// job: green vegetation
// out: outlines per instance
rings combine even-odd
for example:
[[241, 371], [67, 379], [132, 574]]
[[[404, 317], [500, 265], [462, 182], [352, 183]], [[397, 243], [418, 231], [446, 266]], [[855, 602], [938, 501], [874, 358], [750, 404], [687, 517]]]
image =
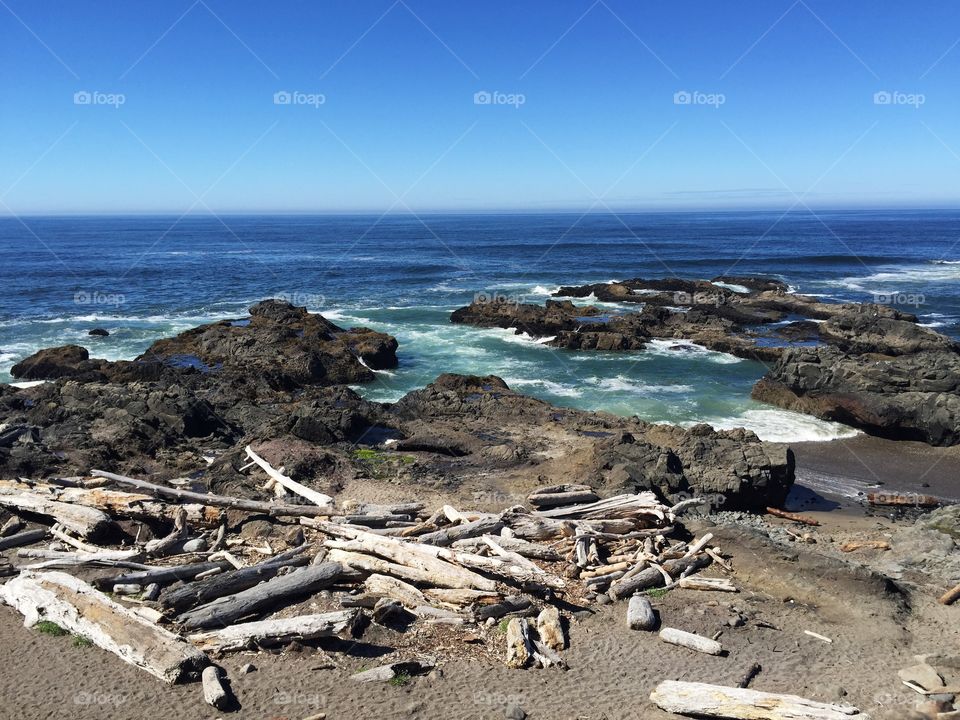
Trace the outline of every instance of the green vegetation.
[[498, 625], [498, 631], [502, 634], [506, 634], [509, 623], [509, 619], [502, 619]]
[[59, 637], [65, 636], [70, 634], [68, 631], [51, 621], [42, 620], [35, 624], [35, 628], [41, 633], [52, 636]]
[[92, 647], [93, 645], [92, 641], [88, 638], [83, 636], [78, 635], [73, 637], [73, 646], [77, 648], [83, 648]]
[[394, 677], [390, 679], [389, 684], [396, 687], [401, 687], [406, 685], [410, 682], [411, 678], [409, 674], [400, 672], [402, 673], [397, 673]]
[[366, 465], [371, 476], [376, 478], [396, 476], [399, 478], [402, 466], [412, 465], [417, 461], [414, 456], [393, 454], [370, 448], [356, 448], [352, 453], [354, 459]]
[[670, 590], [666, 588], [654, 588], [646, 591], [646, 595], [653, 598], [660, 598], [666, 595]]

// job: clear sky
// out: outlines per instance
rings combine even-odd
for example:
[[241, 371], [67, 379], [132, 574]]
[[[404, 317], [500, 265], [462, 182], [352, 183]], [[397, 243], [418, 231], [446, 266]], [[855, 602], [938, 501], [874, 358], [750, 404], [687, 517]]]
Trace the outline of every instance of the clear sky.
[[960, 6], [956, 0], [771, 0], [655, 2], [651, 0], [340, 0], [0, 0], [0, 213], [95, 212], [242, 212], [653, 209], [832, 206], [957, 206], [960, 202]]

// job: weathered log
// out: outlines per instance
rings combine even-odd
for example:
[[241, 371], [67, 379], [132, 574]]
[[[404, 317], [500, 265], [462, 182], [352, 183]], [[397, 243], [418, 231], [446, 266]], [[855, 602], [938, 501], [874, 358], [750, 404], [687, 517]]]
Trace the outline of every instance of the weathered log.
[[[632, 595], [638, 591], [665, 585], [664, 577], [657, 568], [649, 568], [639, 572], [631, 577], [625, 577], [613, 584], [608, 592], [612, 599], [617, 600]], [[708, 555], [702, 554], [696, 556], [667, 561], [662, 565], [663, 569], [675, 577], [684, 572], [698, 570], [710, 564], [712, 560]]]
[[539, 509], [543, 509], [582, 504], [588, 504], [599, 500], [599, 496], [589, 489], [584, 491], [573, 491], [549, 493], [536, 493], [528, 496], [527, 501], [532, 505]]
[[416, 516], [423, 512], [425, 505], [417, 502], [390, 504], [381, 504], [363, 503], [356, 501], [347, 501], [342, 504], [343, 509], [347, 512], [354, 514], [367, 515], [405, 515]]
[[[63, 487], [48, 483], [27, 483], [12, 481], [0, 481], [0, 495], [17, 494], [26, 490], [35, 493], [39, 493], [52, 500], [89, 507], [103, 511], [113, 518], [172, 521], [181, 507], [187, 512], [187, 518], [191, 524], [206, 527], [216, 525], [220, 520], [223, 509], [197, 503], [170, 505], [157, 501], [152, 495], [101, 488], [91, 488], [79, 486]], [[104, 478], [99, 478], [99, 482], [106, 482]]]
[[177, 621], [188, 629], [199, 629], [216, 625], [225, 626], [247, 616], [278, 605], [292, 598], [315, 593], [334, 584], [345, 575], [345, 569], [339, 562], [329, 562], [318, 565], [311, 565], [271, 579], [261, 584], [232, 595], [220, 598], [178, 616]]
[[450, 607], [460, 608], [466, 606], [476, 604], [492, 604], [500, 598], [500, 594], [494, 591], [488, 591], [468, 589], [429, 588], [424, 590], [424, 594], [429, 601]]
[[525, 596], [507, 596], [502, 602], [482, 607], [477, 610], [476, 615], [479, 620], [498, 619], [508, 615], [516, 615], [531, 616], [536, 615], [536, 611], [530, 598]]
[[941, 505], [942, 501], [938, 498], [934, 496], [909, 493], [880, 493], [867, 493], [867, 499], [869, 504], [875, 506], [901, 506], [934, 507]]
[[249, 459], [263, 469], [272, 480], [288, 490], [295, 493], [321, 507], [332, 510], [333, 498], [303, 485], [284, 475], [275, 469], [265, 460], [253, 451], [249, 444], [245, 449]]
[[650, 695], [650, 700], [663, 710], [679, 714], [741, 720], [848, 720], [852, 716], [865, 720], [869, 720], [868, 715], [861, 715], [858, 709], [850, 706], [817, 702], [793, 695], [778, 694], [692, 682], [672, 681], [662, 681]]
[[341, 635], [353, 629], [362, 613], [357, 608], [330, 612], [236, 624], [221, 629], [188, 635], [188, 640], [201, 649], [208, 652], [225, 652], [245, 649], [267, 644], [278, 644]]
[[625, 494], [589, 503], [536, 512], [540, 516], [549, 518], [588, 519], [604, 520], [628, 518], [639, 518], [648, 517], [661, 521], [665, 521], [665, 507], [659, 503], [654, 493], [646, 491], [636, 494]]
[[0, 551], [31, 544], [42, 540], [48, 536], [49, 532], [46, 528], [42, 528], [23, 532], [15, 535], [4, 537], [0, 540]]
[[[305, 545], [292, 549], [258, 564], [229, 572], [225, 572], [179, 587], [170, 589], [162, 593], [159, 600], [162, 606], [178, 613], [196, 605], [210, 602], [219, 598], [245, 590], [277, 575], [282, 567], [307, 564], [308, 559], [302, 552], [310, 545]], [[228, 569], [231, 565], [225, 565], [223, 569]]]
[[144, 585], [153, 584], [164, 585], [178, 580], [191, 579], [202, 573], [215, 569], [223, 570], [231, 567], [227, 561], [204, 561], [176, 566], [155, 567], [148, 570], [95, 579], [95, 584], [101, 588], [109, 587], [115, 584], [137, 584]]
[[0, 538], [5, 538], [17, 533], [25, 527], [25, 523], [17, 516], [13, 514], [0, 528]]
[[729, 579], [723, 578], [681, 577], [677, 584], [680, 588], [707, 591], [715, 591], [736, 593], [738, 590]]
[[376, 595], [387, 597], [401, 603], [409, 609], [427, 604], [427, 599], [421, 591], [412, 585], [390, 576], [374, 574], [366, 578], [364, 585], [367, 592]]
[[211, 664], [202, 671], [202, 687], [204, 699], [206, 703], [220, 710], [225, 710], [229, 708], [231, 704], [231, 697], [221, 680], [221, 669]]
[[441, 546], [450, 546], [456, 541], [479, 536], [486, 534], [499, 532], [504, 525], [503, 521], [498, 516], [488, 516], [475, 521], [453, 526], [419, 536], [415, 539], [420, 543]]
[[55, 501], [36, 493], [21, 492], [17, 494], [0, 494], [0, 506], [11, 508], [21, 511], [51, 517], [63, 526], [85, 538], [93, 538], [104, 535], [114, 524], [107, 514], [97, 509]]
[[90, 566], [117, 567], [129, 568], [140, 570], [150, 567], [134, 562], [142, 557], [142, 551], [138, 549], [124, 550], [106, 550], [93, 553], [85, 552], [67, 552], [49, 551], [40, 549], [22, 548], [18, 551], [18, 557], [31, 558], [44, 558], [43, 562], [37, 563], [21, 568], [22, 569], [60, 568]]
[[656, 629], [658, 623], [656, 614], [649, 599], [642, 595], [637, 594], [632, 596], [629, 601], [627, 613], [627, 621], [628, 627], [632, 630], [652, 631]]
[[[506, 550], [527, 558], [539, 559], [549, 562], [556, 562], [562, 559], [561, 554], [551, 547], [547, 545], [531, 542], [518, 538], [499, 535], [494, 538], [499, 545]], [[451, 548], [467, 552], [477, 553], [486, 547], [485, 536], [477, 538], [471, 538], [457, 541], [452, 544]]]
[[710, 655], [721, 655], [723, 651], [721, 644], [714, 640], [692, 633], [669, 627], [665, 627], [660, 630], [659, 636], [663, 641]]
[[505, 662], [508, 668], [519, 669], [527, 666], [533, 658], [535, 651], [530, 635], [529, 625], [526, 618], [513, 618], [508, 622], [506, 630], [506, 657]]
[[559, 612], [557, 608], [551, 605], [544, 608], [537, 617], [536, 622], [537, 631], [540, 639], [544, 645], [553, 650], [558, 651], [566, 648], [566, 640]]
[[90, 474], [140, 489], [153, 496], [171, 499], [179, 502], [186, 501], [211, 506], [231, 508], [238, 510], [280, 517], [300, 517], [304, 516], [321, 517], [329, 515], [330, 509], [305, 505], [290, 505], [268, 502], [263, 502], [233, 497], [195, 492], [158, 485], [141, 480], [99, 470], [92, 470]]
[[939, 598], [939, 602], [944, 605], [950, 605], [960, 599], [960, 583]]
[[425, 673], [433, 669], [436, 665], [436, 659], [427, 656], [423, 656], [416, 659], [391, 663], [383, 666], [360, 672], [350, 676], [352, 680], [359, 682], [387, 682], [398, 676], [406, 676]]
[[[329, 540], [324, 543], [326, 547], [357, 553], [372, 553], [406, 567], [423, 572], [420, 577], [434, 577], [434, 580], [426, 580], [430, 584], [440, 587], [461, 588], [470, 587], [483, 590], [493, 590], [497, 584], [460, 565], [457, 560], [449, 562], [439, 557], [440, 552], [449, 554], [455, 552], [444, 548], [403, 541], [398, 539], [379, 536], [362, 530], [335, 525], [331, 523], [309, 523], [302, 521], [335, 536], [353, 538], [348, 541]], [[382, 573], [395, 576], [395, 573]], [[401, 579], [414, 579], [409, 576]], [[425, 580], [414, 580], [421, 583]]]
[[747, 688], [753, 679], [762, 669], [761, 665], [757, 662], [753, 662], [738, 683], [737, 688]]
[[772, 507], [767, 507], [765, 511], [769, 514], [803, 524], [814, 526], [818, 526], [820, 525], [819, 521], [809, 517]]
[[96, 645], [115, 654], [126, 662], [142, 668], [169, 684], [194, 675], [208, 663], [204, 654], [174, 634], [147, 621], [132, 611], [118, 604], [88, 584], [68, 574], [59, 572], [25, 572], [0, 587], [0, 598], [23, 614], [28, 628], [41, 620], [48, 620], [77, 635], [87, 638]]

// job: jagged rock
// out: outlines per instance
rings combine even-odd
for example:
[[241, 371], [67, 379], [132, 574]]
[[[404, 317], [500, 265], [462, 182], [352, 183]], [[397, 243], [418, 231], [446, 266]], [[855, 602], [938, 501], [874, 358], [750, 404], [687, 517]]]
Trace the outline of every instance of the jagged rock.
[[44, 380], [76, 376], [89, 370], [89, 353], [85, 348], [75, 345], [65, 345], [41, 350], [26, 358], [13, 366], [10, 371], [11, 375], [15, 378], [23, 380]]
[[893, 357], [868, 355], [850, 356], [831, 348], [789, 350], [752, 390], [755, 399], [789, 409], [845, 423], [882, 437], [923, 441], [933, 445], [952, 445], [960, 443], [960, 355], [953, 352], [924, 352]]

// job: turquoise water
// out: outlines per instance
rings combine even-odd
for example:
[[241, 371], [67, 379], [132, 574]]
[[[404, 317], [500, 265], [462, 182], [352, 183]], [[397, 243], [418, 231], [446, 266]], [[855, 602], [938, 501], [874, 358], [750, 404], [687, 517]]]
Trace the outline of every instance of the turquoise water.
[[[781, 278], [798, 291], [844, 300], [879, 300], [919, 314], [923, 323], [955, 335], [959, 332], [960, 213], [821, 213], [820, 214], [726, 213], [607, 216], [545, 215], [387, 217], [279, 217], [177, 218], [153, 217], [24, 218], [0, 220], [0, 382], [10, 380], [9, 368], [19, 359], [43, 347], [72, 342], [87, 346], [95, 357], [134, 358], [154, 340], [213, 320], [242, 317], [249, 304], [265, 297], [284, 297], [345, 326], [364, 325], [396, 335], [401, 366], [357, 390], [373, 400], [391, 401], [447, 372], [501, 375], [514, 389], [563, 405], [637, 416], [656, 422], [709, 422], [719, 427], [747, 426], [768, 440], [826, 439], [851, 433], [845, 428], [751, 402], [749, 390], [766, 369], [762, 365], [680, 342], [654, 342], [641, 353], [578, 353], [558, 350], [507, 330], [472, 328], [448, 323], [450, 311], [470, 302], [477, 293], [506, 295], [518, 301], [543, 303], [558, 286], [633, 277], [709, 278], [720, 274], [763, 275]], [[110, 338], [91, 338], [86, 334], [96, 326], [110, 330]]]

